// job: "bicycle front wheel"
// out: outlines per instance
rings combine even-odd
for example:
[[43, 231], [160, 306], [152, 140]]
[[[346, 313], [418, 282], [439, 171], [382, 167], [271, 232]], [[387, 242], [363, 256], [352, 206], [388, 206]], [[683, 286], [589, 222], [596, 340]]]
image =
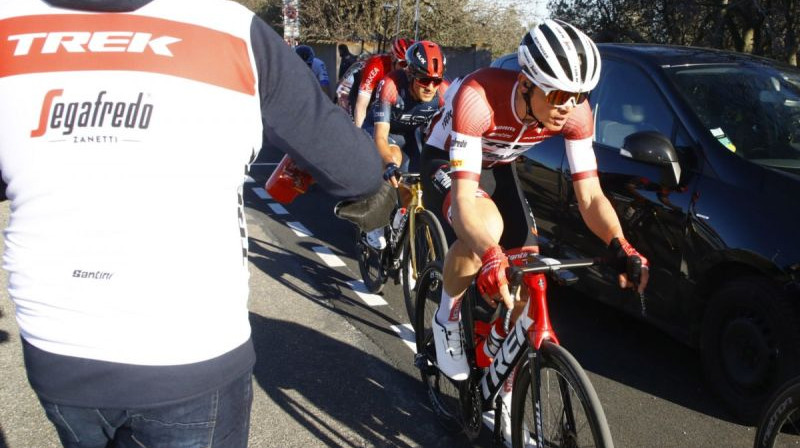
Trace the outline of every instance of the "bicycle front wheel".
[[386, 281], [386, 276], [383, 265], [383, 250], [378, 250], [371, 247], [365, 242], [365, 236], [364, 232], [359, 230], [356, 234], [356, 246], [358, 266], [364, 283], [369, 292], [376, 294], [381, 292]]
[[800, 447], [800, 377], [796, 377], [777, 392], [774, 398], [769, 402], [769, 406], [759, 422], [755, 439], [754, 448], [773, 448]]
[[[402, 272], [402, 280], [405, 303], [409, 319], [413, 324], [415, 317], [416, 288], [421, 272], [432, 262], [438, 260], [443, 263], [447, 248], [444, 232], [436, 216], [428, 210], [421, 210], [415, 214], [415, 224], [413, 229], [409, 228], [410, 235], [405, 239], [403, 247]], [[412, 258], [411, 244], [414, 244], [414, 257]]]
[[[513, 388], [511, 418], [512, 440], [514, 448], [531, 448], [536, 446], [577, 448], [584, 447], [613, 448], [613, 443], [602, 406], [585, 372], [572, 355], [563, 348], [546, 340], [540, 351], [540, 371], [535, 373], [539, 381], [533, 381], [533, 387], [538, 387], [539, 403], [535, 403], [532, 394], [532, 382], [530, 360], [526, 354], [519, 366]], [[533, 415], [538, 408], [540, 414], [541, 432], [540, 434]]]

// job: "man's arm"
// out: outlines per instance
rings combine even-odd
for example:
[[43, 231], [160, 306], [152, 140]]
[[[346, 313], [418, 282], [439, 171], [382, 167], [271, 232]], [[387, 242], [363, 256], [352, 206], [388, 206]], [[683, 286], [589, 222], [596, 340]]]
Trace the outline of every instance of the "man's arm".
[[[614, 238], [624, 239], [622, 229], [617, 215], [610, 202], [604, 194], [597, 176], [593, 176], [572, 181], [581, 215], [588, 228], [608, 246]], [[639, 291], [643, 291], [647, 284], [649, 269], [643, 269], [639, 286]], [[619, 281], [622, 288], [633, 286], [625, 274], [621, 274]]]
[[265, 145], [271, 145], [290, 155], [298, 165], [310, 171], [317, 182], [326, 190], [336, 196], [348, 198], [363, 197], [376, 191], [381, 184], [381, 162], [372, 140], [362, 131], [353, 125], [348, 115], [323, 94], [314, 75], [272, 29], [258, 17], [254, 17], [251, 28], [251, 36], [258, 77], [258, 90], [261, 100], [262, 121], [264, 127]]
[[357, 127], [361, 127], [366, 117], [367, 109], [371, 95], [371, 92], [369, 93], [358, 91], [357, 98], [354, 110], [354, 122]]

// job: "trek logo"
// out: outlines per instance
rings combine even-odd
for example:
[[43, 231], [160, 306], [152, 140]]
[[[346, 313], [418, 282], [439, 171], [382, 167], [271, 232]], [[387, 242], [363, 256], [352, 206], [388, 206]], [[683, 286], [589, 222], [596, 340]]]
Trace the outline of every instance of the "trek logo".
[[493, 397], [508, 377], [517, 362], [524, 352], [527, 345], [527, 329], [532, 325], [533, 321], [523, 313], [518, 319], [512, 331], [504, 341], [493, 362], [489, 367], [489, 371], [483, 375], [481, 382], [482, 394], [484, 399], [488, 400]]
[[57, 99], [63, 95], [63, 89], [55, 89], [47, 92], [43, 101], [40, 114], [40, 120], [37, 128], [31, 131], [31, 137], [42, 137], [48, 129], [59, 130], [64, 135], [70, 135], [77, 128], [84, 129], [110, 127], [114, 128], [147, 129], [151, 121], [154, 108], [152, 104], [143, 102], [144, 92], [139, 92], [134, 101], [130, 102], [110, 100], [106, 98], [107, 90], [100, 91], [95, 98], [82, 101], [61, 102]]
[[174, 56], [169, 46], [181, 41], [181, 39], [165, 35], [156, 37], [149, 33], [141, 32], [119, 31], [87, 32], [77, 31], [75, 32], [44, 32], [12, 35], [8, 37], [9, 41], [16, 42], [14, 56], [24, 56], [36, 52], [42, 54], [54, 54], [59, 52], [76, 53], [103, 53], [116, 52], [143, 53], [148, 50], [157, 55], [168, 57]]

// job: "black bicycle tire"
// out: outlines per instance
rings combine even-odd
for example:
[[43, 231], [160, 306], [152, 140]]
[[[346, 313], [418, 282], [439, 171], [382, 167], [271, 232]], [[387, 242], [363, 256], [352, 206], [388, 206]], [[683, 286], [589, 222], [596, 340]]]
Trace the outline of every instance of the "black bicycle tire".
[[430, 210], [420, 210], [415, 217], [416, 222], [414, 231], [418, 231], [423, 228], [427, 228], [432, 230], [431, 235], [435, 257], [433, 260], [429, 260], [421, 266], [417, 266], [418, 271], [417, 278], [418, 279], [413, 288], [411, 286], [408, 281], [410, 274], [410, 245], [416, 242], [416, 235], [411, 235], [409, 231], [403, 243], [402, 265], [401, 270], [403, 294], [407, 313], [413, 325], [415, 321], [416, 285], [419, 281], [420, 275], [431, 261], [437, 261], [444, 262], [444, 258], [447, 252], [447, 247], [445, 235], [441, 225], [436, 216]]
[[[540, 349], [541, 365], [545, 368], [549, 368], [558, 372], [569, 384], [580, 402], [596, 447], [601, 448], [613, 448], [613, 442], [602, 405], [586, 373], [576, 360], [565, 348], [546, 340]], [[523, 361], [519, 364], [513, 387], [511, 416], [512, 444], [514, 448], [523, 447], [522, 437], [525, 403], [529, 395], [531, 375], [529, 366], [528, 353], [523, 356]], [[541, 403], [540, 409], [545, 409], [545, 404]], [[541, 378], [541, 372], [537, 372]]]
[[[797, 425], [800, 420], [800, 376], [798, 376], [788, 382], [776, 392], [772, 399], [768, 403], [766, 410], [762, 415], [759, 421], [754, 442], [754, 448], [771, 448], [775, 447], [775, 442], [784, 425], [789, 421], [790, 417], [794, 416], [793, 422]], [[798, 427], [794, 427], [796, 432]]]
[[[368, 247], [364, 241], [363, 232], [357, 229], [356, 234], [356, 257], [363, 282], [366, 288], [370, 293], [377, 294], [381, 292], [386, 282], [386, 277], [383, 267], [383, 250], [378, 250]], [[372, 276], [370, 268], [377, 269], [376, 275]]]
[[[438, 385], [440, 381], [451, 381], [432, 364], [435, 359], [435, 345], [432, 339], [432, 334], [429, 328], [430, 322], [425, 323], [431, 315], [424, 312], [431, 296], [431, 306], [437, 305], [440, 298], [442, 271], [442, 263], [435, 261], [427, 266], [421, 274], [416, 296], [414, 327], [417, 353], [417, 366], [420, 370], [420, 377], [426, 388], [430, 402], [438, 423], [447, 430], [451, 432], [461, 431], [460, 409], [457, 399], [454, 407], [448, 412], [439, 396]], [[439, 281], [439, 287], [432, 291], [429, 286], [431, 281]], [[420, 356], [422, 361], [426, 365], [420, 365]]]

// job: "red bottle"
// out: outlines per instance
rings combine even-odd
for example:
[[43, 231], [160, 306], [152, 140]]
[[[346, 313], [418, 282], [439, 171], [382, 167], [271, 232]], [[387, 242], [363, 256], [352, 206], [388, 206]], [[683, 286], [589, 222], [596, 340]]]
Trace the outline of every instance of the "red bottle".
[[[476, 334], [480, 335], [480, 339], [476, 345], [476, 363], [479, 368], [484, 368], [489, 366], [493, 361], [494, 357], [497, 353], [503, 341], [507, 335], [503, 328], [504, 322], [504, 317], [500, 316], [491, 324], [480, 322], [476, 322]], [[477, 328], [479, 323], [481, 328]]]
[[297, 166], [288, 155], [284, 155], [281, 161], [266, 182], [265, 189], [273, 199], [283, 204], [291, 203], [299, 194], [305, 193], [314, 181], [311, 174]]

